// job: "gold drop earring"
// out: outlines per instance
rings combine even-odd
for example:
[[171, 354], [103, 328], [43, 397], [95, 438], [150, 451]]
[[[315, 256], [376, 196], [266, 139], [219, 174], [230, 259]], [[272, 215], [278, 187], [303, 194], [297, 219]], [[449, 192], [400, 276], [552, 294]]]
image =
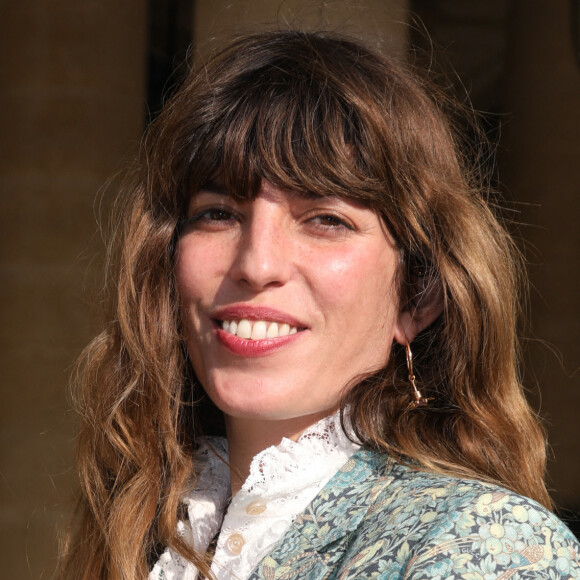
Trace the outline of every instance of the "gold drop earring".
[[433, 400], [433, 397], [427, 398], [423, 397], [416, 385], [416, 381], [413, 368], [412, 352], [408, 340], [406, 343], [406, 357], [408, 372], [408, 377], [413, 390], [413, 399], [406, 408], [409, 409], [415, 409], [419, 407], [423, 407], [428, 406], [429, 402]]

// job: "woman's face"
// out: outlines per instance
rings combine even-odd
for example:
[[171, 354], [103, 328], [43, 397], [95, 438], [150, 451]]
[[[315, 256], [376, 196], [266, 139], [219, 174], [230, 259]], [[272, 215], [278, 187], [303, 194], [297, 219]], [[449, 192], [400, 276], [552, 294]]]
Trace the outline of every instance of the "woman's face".
[[187, 338], [187, 348], [197, 376], [213, 402], [230, 418], [285, 420], [312, 416], [313, 422], [337, 409], [342, 390], [358, 374], [379, 369], [385, 364], [395, 335], [401, 336], [398, 302], [394, 281], [398, 257], [392, 238], [374, 211], [346, 199], [313, 196], [307, 197], [279, 189], [265, 182], [254, 201], [237, 202], [227, 195], [218, 184], [209, 184], [192, 198], [176, 254], [176, 277]]

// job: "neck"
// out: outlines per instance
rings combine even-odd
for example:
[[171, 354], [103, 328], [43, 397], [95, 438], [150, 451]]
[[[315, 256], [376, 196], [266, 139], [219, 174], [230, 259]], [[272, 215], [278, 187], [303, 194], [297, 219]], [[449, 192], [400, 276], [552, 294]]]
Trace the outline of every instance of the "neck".
[[283, 420], [259, 420], [227, 416], [225, 417], [227, 435], [229, 460], [231, 475], [231, 489], [232, 497], [239, 491], [250, 472], [250, 466], [254, 457], [263, 450], [271, 446], [276, 446], [285, 438], [296, 441], [306, 429], [330, 413], [327, 412]]

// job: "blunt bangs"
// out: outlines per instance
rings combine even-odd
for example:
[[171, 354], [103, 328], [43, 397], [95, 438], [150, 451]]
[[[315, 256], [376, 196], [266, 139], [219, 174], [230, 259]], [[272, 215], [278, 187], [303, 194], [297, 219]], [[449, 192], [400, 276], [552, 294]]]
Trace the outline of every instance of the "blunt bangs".
[[[218, 178], [230, 195], [242, 199], [253, 198], [258, 192], [263, 179], [279, 187], [307, 195], [338, 196], [357, 200], [367, 206], [384, 211], [387, 193], [386, 182], [371, 166], [384, 167], [384, 151], [377, 151], [377, 140], [372, 118], [373, 111], [360, 106], [376, 88], [367, 87], [373, 80], [367, 70], [353, 75], [354, 67], [341, 65], [335, 42], [327, 43], [325, 38], [305, 39], [303, 33], [287, 33], [296, 37], [295, 50], [289, 50], [286, 38], [283, 51], [272, 50], [272, 46], [253, 47], [248, 53], [231, 51], [215, 70], [206, 70], [202, 82], [206, 94], [198, 94], [198, 103], [192, 114], [206, 121], [198, 125], [198, 133], [204, 136], [191, 159], [189, 191], [194, 194], [210, 179]], [[351, 46], [343, 58], [353, 60]]]

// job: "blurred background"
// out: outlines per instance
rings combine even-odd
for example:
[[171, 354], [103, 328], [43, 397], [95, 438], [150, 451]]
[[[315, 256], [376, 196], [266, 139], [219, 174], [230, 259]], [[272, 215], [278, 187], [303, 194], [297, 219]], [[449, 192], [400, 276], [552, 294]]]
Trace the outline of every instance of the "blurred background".
[[334, 1], [266, 0], [1, 0], [0, 5], [0, 110], [3, 114], [0, 135], [0, 354], [1, 366], [0, 545], [3, 552], [2, 575], [7, 578], [49, 578], [56, 562], [58, 532], [66, 523], [75, 489], [74, 455], [76, 418], [68, 406], [67, 383], [74, 359], [98, 328], [98, 299], [104, 246], [96, 219], [105, 220], [119, 172], [136, 151], [145, 127], [160, 109], [164, 96], [183, 76], [185, 59], [196, 63], [236, 32], [264, 27], [326, 29], [354, 35], [404, 59], [408, 47], [414, 54], [434, 56], [432, 66], [464, 100], [467, 93], [476, 108], [485, 112], [484, 123], [490, 137], [499, 143], [496, 171], [498, 183], [513, 211], [514, 231], [527, 257], [532, 281], [531, 326], [526, 331], [526, 382], [532, 403], [543, 416], [551, 444], [550, 485], [561, 515], [578, 534], [580, 506], [580, 391], [578, 309], [580, 199], [580, 24], [577, 0], [338, 0]]

